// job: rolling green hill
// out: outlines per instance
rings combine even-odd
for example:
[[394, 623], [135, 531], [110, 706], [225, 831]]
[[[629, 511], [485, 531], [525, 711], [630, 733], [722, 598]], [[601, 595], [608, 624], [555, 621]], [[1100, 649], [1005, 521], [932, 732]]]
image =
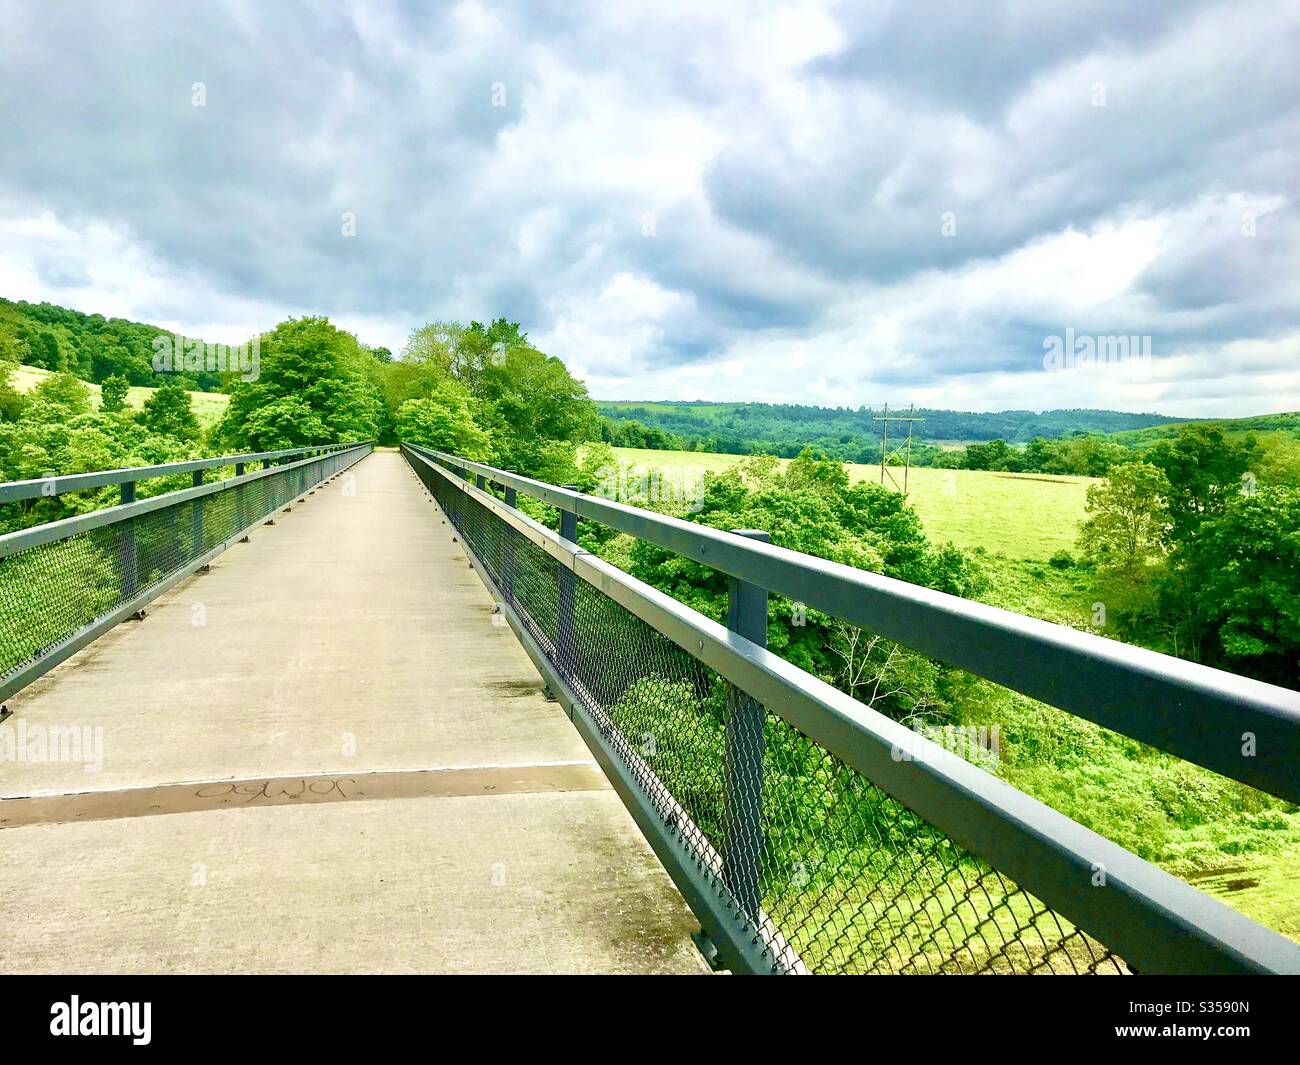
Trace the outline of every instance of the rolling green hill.
[[[190, 391], [190, 395], [194, 412], [200, 423], [205, 429], [216, 423], [220, 418], [229, 402], [229, 396], [225, 393]], [[11, 375], [10, 382], [19, 392], [28, 392], [34, 389], [44, 380], [53, 375], [51, 371], [24, 365], [16, 368]], [[128, 390], [127, 403], [131, 408], [142, 409], [145, 400], [157, 389], [152, 387], [134, 386]], [[99, 406], [100, 385], [87, 382], [87, 387], [91, 390], [93, 404]]]
[[[173, 332], [159, 326], [82, 312], [48, 303], [34, 304], [0, 298], [0, 359], [53, 371], [64, 370], [96, 385], [112, 374], [123, 375], [132, 386], [154, 386], [162, 383], [152, 366], [155, 338]], [[168, 374], [169, 378], [191, 390], [214, 391], [220, 388], [221, 378], [216, 372], [196, 371]]]
[[[1196, 424], [1216, 427], [1230, 435], [1282, 433], [1300, 440], [1300, 412], [1290, 412], [1231, 419], [1203, 420]], [[1188, 422], [1174, 422], [1163, 425], [1115, 432], [1110, 437], [1116, 442], [1142, 451], [1160, 440], [1175, 437]]]
[[[824, 451], [828, 456], [851, 462], [880, 461], [880, 425], [872, 420], [882, 411], [864, 406], [831, 408], [792, 404], [683, 402], [596, 401], [601, 413], [621, 427], [633, 421], [671, 435], [678, 447], [734, 454], [765, 452], [791, 458], [807, 445]], [[1099, 433], [1144, 429], [1181, 421], [1170, 416], [1084, 409], [1047, 411], [1013, 410], [988, 413], [917, 409], [913, 435], [923, 448], [997, 439], [1023, 444], [1036, 437], [1054, 439], [1082, 432]], [[610, 442], [634, 447], [637, 441], [620, 438]], [[897, 424], [891, 426], [891, 437], [902, 430]]]

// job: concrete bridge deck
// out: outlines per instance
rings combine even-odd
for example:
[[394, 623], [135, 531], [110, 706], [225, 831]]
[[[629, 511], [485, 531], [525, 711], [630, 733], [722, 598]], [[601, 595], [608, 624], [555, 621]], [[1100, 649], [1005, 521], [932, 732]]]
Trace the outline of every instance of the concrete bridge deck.
[[690, 936], [697, 924], [564, 714], [544, 697], [537, 673], [508, 626], [494, 623], [490, 597], [400, 455], [376, 453], [155, 602], [145, 620], [120, 625], [11, 700], [6, 727], [24, 735], [29, 753], [42, 728], [81, 726], [82, 761], [0, 761], [0, 971], [172, 971], [705, 972]]

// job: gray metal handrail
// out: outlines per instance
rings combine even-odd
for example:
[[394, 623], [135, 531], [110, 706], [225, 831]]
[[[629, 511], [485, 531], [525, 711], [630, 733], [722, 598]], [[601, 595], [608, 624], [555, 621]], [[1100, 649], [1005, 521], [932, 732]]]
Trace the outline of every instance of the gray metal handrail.
[[138, 481], [231, 466], [242, 467], [261, 461], [265, 467], [297, 456], [308, 457], [350, 449], [366, 442], [355, 442], [343, 444], [307, 446], [266, 452], [236, 454], [140, 467], [132, 467], [0, 483], [0, 504], [35, 498], [52, 497], [70, 492], [114, 485], [132, 485]]
[[[1132, 971], [1174, 973], [1300, 973], [1300, 947], [885, 716], [785, 661], [737, 632], [711, 620], [582, 549], [573, 539], [555, 533], [463, 476], [468, 472], [503, 485], [511, 497], [518, 491], [591, 515], [607, 513], [604, 501], [405, 444], [404, 451], [555, 559], [562, 568], [620, 605], [976, 855], [1122, 957]], [[507, 604], [504, 609], [512, 626], [579, 729], [728, 964], [748, 972], [772, 971], [772, 957], [734, 896], [718, 889], [717, 878], [683, 842], [680, 827], [666, 829], [635, 775], [609, 745], [610, 726], [581, 699]], [[727, 564], [746, 573], [767, 571], [741, 553], [727, 556]], [[694, 525], [707, 548], [718, 543], [711, 531]], [[478, 574], [492, 586], [487, 569], [476, 563]], [[444, 465], [463, 471], [456, 477]], [[734, 537], [748, 547], [755, 541]]]
[[[327, 479], [337, 476], [371, 452], [371, 443], [278, 452], [285, 459], [306, 451], [322, 453], [244, 473], [240, 462], [238, 476], [211, 483], [200, 483], [201, 468], [196, 467], [194, 486], [139, 500], [132, 498], [118, 505], [0, 535], [0, 566], [21, 565], [21, 558], [38, 556], [44, 551], [72, 550], [89, 534], [116, 538], [108, 554], [120, 559], [123, 580], [119, 598], [99, 613], [78, 619], [47, 645], [35, 649], [32, 657], [0, 670], [0, 700], [7, 699], [126, 618], [140, 613], [145, 605], [243, 539], [282, 503], [314, 490]], [[174, 540], [187, 546], [167, 567], [146, 583], [137, 566], [137, 526], [150, 515], [170, 510], [173, 521], [183, 514], [186, 528], [175, 527]], [[227, 525], [218, 536], [211, 536], [204, 515], [220, 495], [234, 500], [233, 513], [226, 514]], [[13, 619], [0, 613], [0, 632]], [[65, 563], [53, 558], [49, 565], [56, 570]]]
[[1159, 653], [690, 522], [559, 487], [445, 453], [416, 447], [421, 454], [567, 512], [636, 536], [719, 571], [797, 601], [991, 681], [1289, 801], [1300, 804], [1300, 693]]

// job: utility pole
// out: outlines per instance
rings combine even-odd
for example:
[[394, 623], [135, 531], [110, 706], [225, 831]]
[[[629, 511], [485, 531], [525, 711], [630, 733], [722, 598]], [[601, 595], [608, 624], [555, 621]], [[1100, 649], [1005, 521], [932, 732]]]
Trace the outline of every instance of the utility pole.
[[[903, 494], [907, 495], [910, 469], [910, 456], [914, 423], [926, 420], [914, 414], [914, 404], [909, 406], [908, 415], [890, 415], [887, 402], [884, 407], [883, 415], [873, 417], [873, 422], [882, 422], [881, 485], [885, 485], [887, 476], [891, 485]], [[894, 450], [890, 450], [888, 442], [888, 424], [892, 422], [907, 423], [907, 435], [904, 443], [895, 445]], [[903, 477], [901, 486], [890, 469], [889, 461], [901, 457], [903, 464]]]

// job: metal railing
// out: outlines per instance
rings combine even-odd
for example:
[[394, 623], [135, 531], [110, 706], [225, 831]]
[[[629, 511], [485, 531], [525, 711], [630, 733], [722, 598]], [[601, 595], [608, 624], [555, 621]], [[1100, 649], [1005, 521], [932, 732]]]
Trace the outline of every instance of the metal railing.
[[[480, 575], [693, 909], [724, 966], [746, 972], [1300, 972], [1300, 947], [764, 649], [768, 589], [1287, 798], [1295, 796], [1300, 695], [766, 544], [558, 487], [442, 453], [403, 444], [405, 458], [456, 529]], [[715, 623], [577, 546], [577, 519], [595, 520], [701, 562], [731, 577], [728, 626]], [[515, 507], [520, 492], [560, 509], [560, 532], [545, 528]], [[1223, 736], [1253, 731], [1260, 737], [1258, 762], [1226, 757]]]
[[282, 465], [292, 460], [320, 456], [361, 446], [366, 442], [355, 442], [349, 444], [309, 446], [268, 452], [244, 453], [141, 467], [134, 467], [59, 476], [54, 475], [28, 480], [0, 483], [0, 504], [32, 499], [53, 497], [67, 493], [114, 485], [122, 485], [122, 502], [132, 502], [135, 496], [134, 485], [140, 481], [191, 473], [196, 485], [202, 483], [203, 471], [233, 466], [237, 476], [243, 475], [246, 468], [261, 463], [264, 469], [274, 465]]
[[[35, 485], [40, 496], [120, 483], [123, 503], [0, 536], [0, 700], [9, 697], [205, 564], [282, 508], [371, 453], [370, 443], [224, 457], [0, 485], [0, 500], [29, 499]], [[191, 472], [193, 487], [137, 500], [133, 489], [136, 480]], [[235, 465], [236, 477], [203, 484], [203, 470]], [[244, 466], [262, 460], [264, 468], [245, 473]]]

